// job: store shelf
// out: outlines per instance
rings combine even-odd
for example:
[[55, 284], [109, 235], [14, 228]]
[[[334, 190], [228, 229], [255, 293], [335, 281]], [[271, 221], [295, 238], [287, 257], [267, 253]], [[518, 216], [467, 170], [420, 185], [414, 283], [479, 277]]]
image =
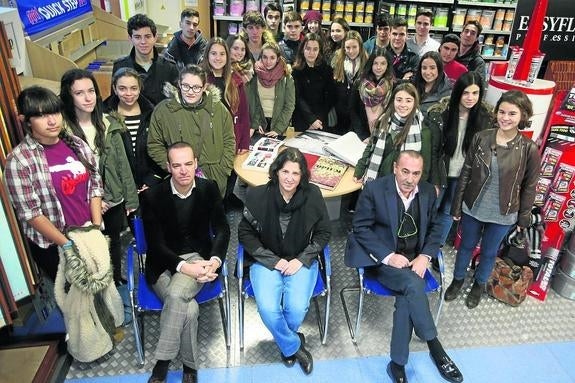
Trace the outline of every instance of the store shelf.
[[[362, 27], [369, 28], [373, 27], [373, 23], [360, 23], [350, 22], [347, 24], [351, 27]], [[327, 25], [325, 26], [331, 25], [331, 21], [322, 21], [322, 25]]]
[[[430, 31], [443, 32], [449, 32], [450, 30], [450, 28], [448, 27], [437, 27], [431, 26], [430, 29]], [[415, 31], [415, 27], [408, 27], [408, 30], [411, 31]]]
[[515, 9], [517, 5], [517, 3], [512, 4], [506, 3], [489, 3], [485, 2], [469, 1], [461, 1], [461, 0], [457, 2], [457, 5], [469, 6], [480, 7], [485, 7], [504, 8]]
[[397, 3], [424, 3], [447, 4], [451, 4], [451, 5], [455, 4], [455, 0], [396, 0]]
[[242, 16], [237, 16], [219, 15], [215, 15], [214, 17], [213, 15], [213, 20], [220, 21], [231, 21], [240, 22], [243, 20]]
[[[510, 35], [511, 33], [511, 31], [492, 30], [490, 29], [483, 29], [481, 34], [484, 35], [488, 34], [503, 35]], [[452, 30], [454, 32], [461, 32], [463, 28], [461, 27], [453, 27]]]
[[491, 55], [481, 55], [481, 56], [484, 60], [495, 61], [503, 61], [507, 60], [507, 58], [506, 56], [502, 56], [498, 55], [497, 56]]

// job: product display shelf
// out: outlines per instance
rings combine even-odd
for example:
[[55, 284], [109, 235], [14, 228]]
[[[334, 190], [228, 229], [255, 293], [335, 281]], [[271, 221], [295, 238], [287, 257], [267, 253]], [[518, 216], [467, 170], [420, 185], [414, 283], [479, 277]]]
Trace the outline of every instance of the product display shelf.
[[[511, 31], [506, 31], [487, 29], [483, 29], [482, 34], [483, 35], [491, 34], [500, 35], [510, 35], [511, 33]], [[463, 28], [458, 26], [459, 27], [454, 27], [450, 29], [454, 32], [461, 32]]]
[[[455, 4], [455, 0], [395, 0], [394, 2], [397, 3], [420, 3], [439, 4]], [[394, 1], [390, 0], [386, 1], [386, 2], [390, 1], [392, 2]]]
[[457, 5], [466, 6], [479, 7], [483, 7], [504, 8], [515, 9], [517, 5], [517, 3], [498, 3], [494, 2], [490, 3], [485, 2], [469, 1], [457, 1]]

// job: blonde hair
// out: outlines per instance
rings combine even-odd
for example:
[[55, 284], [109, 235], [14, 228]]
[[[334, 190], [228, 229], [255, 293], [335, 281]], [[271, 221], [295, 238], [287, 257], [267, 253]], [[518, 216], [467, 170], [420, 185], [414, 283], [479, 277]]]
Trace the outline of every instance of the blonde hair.
[[366, 63], [368, 56], [363, 46], [363, 41], [361, 35], [356, 30], [352, 30], [347, 32], [342, 42], [340, 49], [336, 53], [333, 64], [334, 71], [334, 78], [336, 82], [345, 82], [344, 62], [346, 57], [345, 48], [345, 43], [349, 40], [357, 40], [359, 47], [359, 52], [360, 66], [357, 71], [361, 72]]

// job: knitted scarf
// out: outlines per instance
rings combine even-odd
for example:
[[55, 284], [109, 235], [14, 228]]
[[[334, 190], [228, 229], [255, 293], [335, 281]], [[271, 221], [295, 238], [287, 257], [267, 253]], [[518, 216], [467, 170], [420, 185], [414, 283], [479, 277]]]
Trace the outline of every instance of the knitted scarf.
[[[364, 179], [364, 184], [377, 178], [379, 173], [379, 169], [384, 159], [390, 153], [385, 153], [385, 149], [388, 131], [392, 139], [402, 132], [403, 128], [405, 127], [406, 119], [401, 117], [395, 112], [390, 119], [388, 129], [382, 129], [377, 133], [378, 137], [372, 154], [369, 163], [365, 178]], [[405, 141], [400, 150], [415, 150], [419, 152], [421, 149], [421, 130], [420, 121], [422, 121], [422, 117], [421, 112], [418, 111], [410, 128]]]
[[271, 88], [275, 86], [275, 84], [285, 76], [285, 68], [280, 58], [275, 67], [268, 71], [260, 61], [255, 62], [255, 72], [261, 85], [266, 88]]
[[385, 106], [386, 102], [390, 95], [390, 82], [386, 78], [382, 77], [377, 83], [371, 81], [367, 79], [362, 79], [359, 86], [359, 93], [361, 100], [365, 106], [369, 107], [373, 107], [377, 105], [381, 105]]
[[243, 62], [233, 62], [232, 65], [232, 70], [238, 74], [241, 78], [243, 83], [245, 84], [249, 82], [252, 78], [254, 73], [253, 65], [251, 61], [247, 60]]
[[[262, 242], [277, 255], [284, 259], [289, 260], [296, 258], [299, 254], [308, 244], [309, 239], [305, 234], [305, 211], [304, 207], [307, 197], [306, 188], [300, 186], [287, 204], [281, 194], [278, 186], [269, 182], [265, 200], [261, 202], [266, 208], [266, 212], [262, 227]], [[281, 227], [279, 221], [280, 213], [290, 213], [291, 217], [286, 230], [285, 235], [282, 235]]]

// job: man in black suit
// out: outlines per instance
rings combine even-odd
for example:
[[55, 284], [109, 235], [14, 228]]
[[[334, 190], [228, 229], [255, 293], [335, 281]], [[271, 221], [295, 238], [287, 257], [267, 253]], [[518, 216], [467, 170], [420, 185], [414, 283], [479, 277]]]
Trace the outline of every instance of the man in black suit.
[[197, 337], [199, 308], [194, 298], [201, 289], [203, 283], [212, 281], [218, 276], [217, 272], [225, 258], [230, 236], [230, 230], [227, 222], [219, 189], [214, 181], [194, 177], [198, 162], [189, 143], [179, 142], [171, 145], [167, 152], [167, 167], [172, 177], [142, 193], [142, 214], [148, 248], [146, 260], [146, 279], [162, 300], [164, 305], [161, 315], [160, 334], [155, 353], [157, 361], [148, 383], [165, 383], [170, 361], [180, 354], [183, 364], [184, 375], [182, 381], [188, 383], [197, 382]]
[[459, 383], [463, 381], [463, 376], [444, 350], [437, 337], [437, 331], [433, 320], [425, 290], [424, 276], [430, 260], [438, 253], [440, 245], [440, 227], [436, 224], [435, 213], [436, 190], [432, 184], [425, 182], [419, 182], [423, 171], [423, 158], [419, 152], [408, 150], [400, 153], [394, 165], [394, 175], [389, 175], [367, 183], [359, 198], [353, 221], [353, 234], [349, 240], [345, 261], [346, 265], [352, 267], [369, 267], [375, 274], [378, 281], [396, 293], [396, 299], [391, 342], [391, 361], [387, 367], [387, 371], [393, 382], [407, 383], [407, 379], [404, 367], [408, 360], [410, 342], [413, 330], [422, 339], [427, 341], [431, 357], [443, 378], [451, 382]]

